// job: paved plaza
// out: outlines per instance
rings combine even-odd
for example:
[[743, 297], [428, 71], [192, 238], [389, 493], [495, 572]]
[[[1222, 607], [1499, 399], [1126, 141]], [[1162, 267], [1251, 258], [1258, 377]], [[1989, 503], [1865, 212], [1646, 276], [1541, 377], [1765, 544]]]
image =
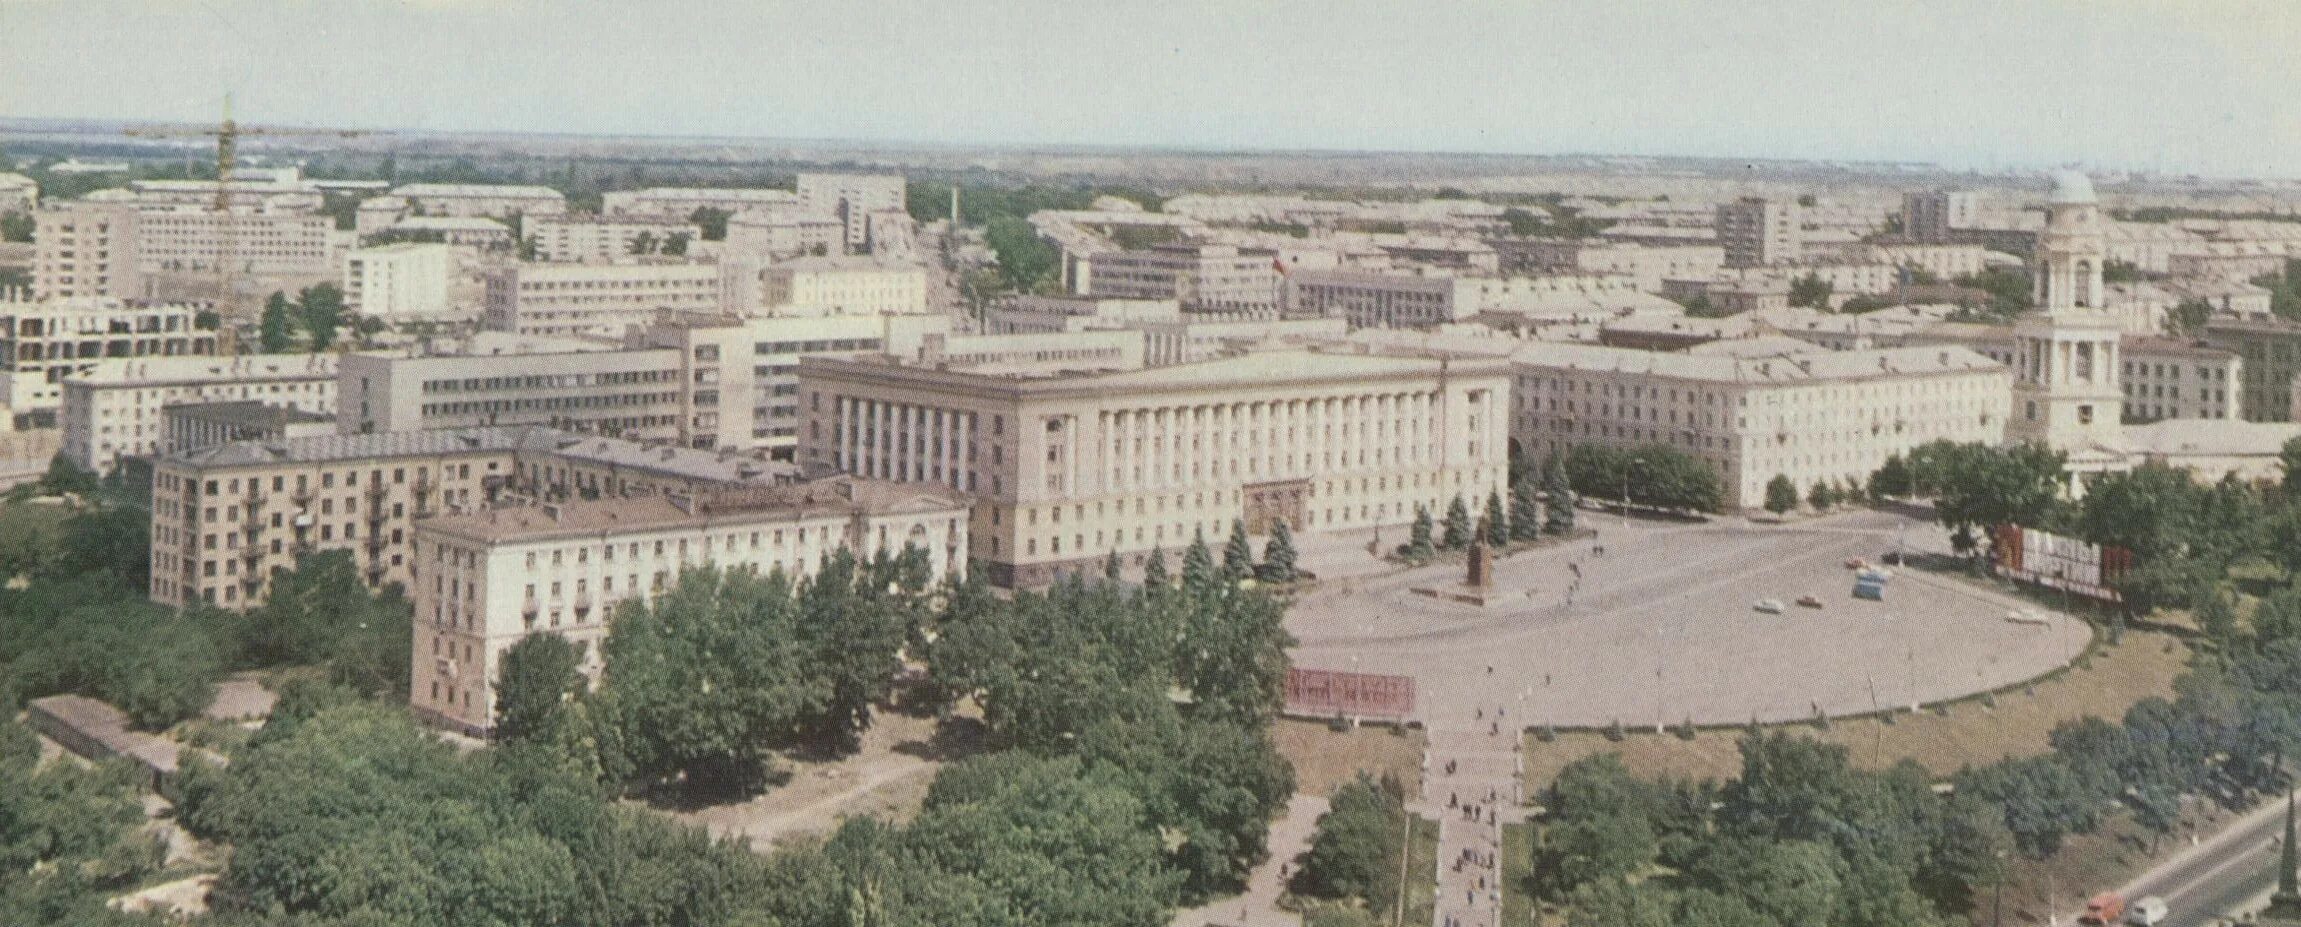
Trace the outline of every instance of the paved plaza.
[[[1413, 675], [1419, 684], [1417, 714], [1426, 724], [1516, 727], [1680, 724], [1790, 721], [1947, 699], [2037, 676], [2073, 659], [2090, 638], [2082, 621], [2055, 614], [2043, 625], [2008, 622], [2004, 615], [2022, 603], [1953, 579], [1900, 569], [1881, 602], [1853, 599], [1849, 557], [1876, 559], [1902, 541], [1912, 551], [1944, 549], [1939, 528], [1885, 512], [1860, 511], [1783, 525], [1753, 525], [1734, 518], [1699, 524], [1632, 520], [1585, 512], [1582, 527], [1599, 529], [1596, 539], [1537, 548], [1501, 559], [1498, 585], [1513, 593], [1482, 608], [1415, 595], [1413, 588], [1459, 583], [1461, 565], [1441, 565], [1377, 575], [1330, 578], [1291, 609], [1288, 625], [1301, 642], [1292, 655], [1297, 667]], [[1346, 565], [1352, 547], [1338, 542], [1321, 559]], [[1788, 607], [1778, 616], [1753, 610], [1758, 599], [1777, 599]], [[1793, 604], [1807, 594], [1822, 600], [1820, 610]]]

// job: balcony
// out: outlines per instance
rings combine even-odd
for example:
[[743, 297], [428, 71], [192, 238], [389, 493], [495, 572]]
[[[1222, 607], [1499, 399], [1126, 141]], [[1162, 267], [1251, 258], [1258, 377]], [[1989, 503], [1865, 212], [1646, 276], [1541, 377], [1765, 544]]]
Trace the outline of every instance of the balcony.
[[291, 500], [300, 508], [309, 508], [316, 495], [308, 486], [300, 486], [291, 494]]
[[365, 492], [365, 495], [372, 505], [378, 504], [388, 496], [389, 487], [379, 482], [372, 482]]

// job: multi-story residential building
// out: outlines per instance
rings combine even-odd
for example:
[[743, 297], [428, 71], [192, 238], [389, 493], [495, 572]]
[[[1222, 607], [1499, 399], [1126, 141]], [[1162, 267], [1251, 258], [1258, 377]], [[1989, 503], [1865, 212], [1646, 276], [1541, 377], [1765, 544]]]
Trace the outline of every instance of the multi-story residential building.
[[409, 700], [417, 714], [440, 726], [483, 737], [492, 726], [494, 690], [506, 649], [530, 633], [555, 633], [586, 646], [582, 670], [595, 680], [603, 668], [599, 647], [618, 601], [652, 596], [669, 588], [683, 570], [706, 567], [808, 577], [836, 550], [864, 559], [915, 547], [925, 553], [936, 579], [958, 574], [968, 545], [967, 501], [944, 489], [841, 477], [799, 485], [510, 508], [431, 519], [417, 525], [414, 552], [423, 569], [414, 587], [413, 682]]
[[338, 429], [346, 433], [381, 433], [484, 426], [543, 425], [579, 432], [663, 440], [677, 436], [684, 391], [679, 354], [671, 349], [586, 349], [558, 343], [505, 346], [482, 340], [471, 347], [437, 353], [363, 352], [342, 355], [338, 372]]
[[353, 250], [347, 254], [343, 279], [346, 309], [363, 315], [391, 319], [438, 315], [449, 310], [449, 286], [455, 264], [452, 246], [446, 244], [406, 242]]
[[52, 204], [35, 214], [35, 251], [33, 289], [36, 299], [60, 299], [143, 296], [146, 292], [140, 268], [138, 224], [142, 214], [131, 205], [66, 201]]
[[257, 401], [227, 401], [171, 405], [163, 408], [159, 454], [176, 454], [239, 441], [276, 441], [330, 435], [336, 432], [334, 415]]
[[2301, 324], [2270, 316], [2229, 317], [2216, 315], [2207, 324], [2205, 341], [2208, 346], [2235, 354], [2241, 359], [2240, 378], [2233, 387], [2244, 420], [2262, 422], [2294, 421], [2289, 397], [2297, 376], [2301, 376]]
[[63, 381], [59, 415], [63, 453], [81, 468], [107, 473], [124, 458], [146, 456], [163, 450], [168, 407], [210, 403], [255, 403], [333, 417], [335, 413], [337, 354], [260, 354], [216, 357], [162, 357], [102, 360]]
[[54, 427], [65, 378], [88, 371], [103, 359], [215, 356], [221, 349], [217, 318], [202, 305], [129, 301], [111, 298], [83, 297], [52, 299], [28, 303], [0, 303], [0, 396], [19, 428]]
[[796, 194], [802, 206], [816, 213], [834, 216], [844, 224], [846, 251], [869, 251], [872, 246], [871, 226], [873, 213], [901, 212], [907, 209], [906, 179], [900, 175], [802, 173], [797, 175]]
[[[302, 179], [298, 170], [288, 167], [280, 177], [249, 176], [255, 169], [237, 172], [228, 190], [221, 191], [232, 209], [257, 212], [295, 214], [316, 213], [324, 204], [324, 192], [313, 182]], [[214, 180], [135, 180], [124, 190], [97, 191], [90, 196], [134, 203], [148, 207], [179, 207], [212, 208], [218, 200], [220, 184]]]
[[614, 217], [645, 217], [670, 220], [687, 221], [700, 209], [722, 210], [736, 217], [753, 213], [795, 209], [800, 206], [800, 195], [792, 191], [775, 189], [708, 188], [650, 188], [638, 190], [606, 192], [602, 197], [602, 215]]
[[1628, 276], [1645, 292], [1659, 292], [1664, 279], [1696, 279], [1714, 276], [1726, 261], [1723, 249], [1714, 245], [1653, 246], [1612, 242], [1601, 239], [1550, 239], [1494, 238], [1487, 242], [1496, 249], [1501, 273], [1550, 275], [1561, 274], [1602, 274]]
[[2122, 388], [2124, 395], [2123, 415], [2127, 422], [2145, 422], [2169, 419], [2239, 419], [2243, 395], [2243, 360], [2234, 352], [2179, 339], [2128, 334], [2121, 339]]
[[1114, 552], [1139, 567], [1153, 551], [1181, 549], [1196, 535], [1219, 539], [1236, 519], [1258, 534], [1280, 519], [1303, 531], [1405, 524], [1419, 507], [1440, 511], [1456, 496], [1475, 500], [1506, 487], [1507, 362], [1292, 350], [1135, 371], [1057, 375], [907, 364], [891, 359], [804, 359], [800, 371], [806, 428], [800, 438], [800, 464], [881, 479], [939, 484], [974, 496], [970, 553], [1000, 585], [1041, 586], [1061, 573], [1091, 570]]
[[221, 212], [194, 206], [147, 206], [130, 201], [80, 200], [51, 204], [36, 215], [34, 291], [44, 297], [101, 296], [132, 298], [147, 295], [155, 275], [220, 273], [299, 280], [333, 280], [347, 239], [335, 233], [330, 218], [312, 214], [245, 211]]
[[1179, 303], [1172, 300], [1144, 300], [1066, 296], [1020, 295], [1003, 300], [988, 309], [983, 320], [983, 330], [992, 334], [1033, 334], [1135, 327], [1140, 325], [1180, 323], [1184, 320]]
[[1428, 327], [1457, 321], [1477, 313], [1482, 307], [1476, 293], [1479, 281], [1469, 277], [1307, 270], [1289, 273], [1284, 283], [1289, 311], [1293, 315], [1342, 318], [1357, 327]]
[[844, 252], [845, 225], [836, 219], [795, 208], [757, 211], [736, 216], [728, 220], [727, 232], [722, 247], [722, 261], [728, 264], [748, 264], [750, 273], [755, 274], [760, 266], [776, 261], [803, 256], [826, 256]]
[[621, 335], [629, 325], [647, 323], [659, 309], [717, 311], [721, 306], [721, 275], [718, 265], [673, 259], [630, 260], [607, 264], [515, 264], [486, 272], [484, 328], [530, 335]]
[[683, 255], [691, 244], [702, 239], [702, 229], [683, 218], [661, 218], [633, 215], [615, 216], [558, 215], [522, 219], [522, 233], [534, 246], [534, 260], [546, 262], [586, 262], [609, 263], [640, 254]]
[[1214, 244], [1174, 244], [1147, 249], [1104, 252], [1089, 256], [1089, 288], [1086, 295], [1125, 299], [1176, 300], [1187, 310], [1272, 311], [1278, 304], [1281, 279], [1273, 251]]
[[567, 210], [564, 196], [558, 191], [543, 186], [420, 183], [403, 185], [391, 191], [391, 195], [405, 201], [410, 211], [423, 216], [507, 218], [515, 216], [550, 216], [564, 214]]
[[326, 436], [225, 444], [157, 458], [153, 478], [151, 599], [175, 607], [201, 601], [235, 609], [259, 606], [272, 569], [293, 567], [296, 556], [307, 551], [349, 550], [372, 587], [409, 582], [419, 575], [409, 547], [415, 522], [440, 515], [478, 511], [502, 501], [702, 491], [791, 481], [791, 469], [752, 460], [672, 447], [643, 448], [631, 443], [537, 427], [500, 427]]
[[667, 362], [677, 375], [676, 438], [688, 446], [703, 448], [765, 448], [778, 456], [788, 457], [796, 443], [799, 424], [797, 365], [802, 355], [849, 356], [870, 352], [915, 356], [927, 338], [949, 332], [950, 318], [941, 314], [842, 316], [741, 316], [688, 312], [663, 312], [642, 329], [635, 329], [626, 338], [627, 349], [672, 354]]
[[1725, 264], [1730, 267], [1747, 267], [1794, 262], [1803, 257], [1803, 229], [1795, 203], [1757, 198], [1743, 198], [1733, 202], [1721, 204], [1716, 208], [1716, 230], [1718, 242], [1724, 251]]
[[1956, 230], [1976, 227], [1984, 205], [1982, 194], [1970, 192], [1931, 191], [1905, 194], [1903, 204], [1903, 235], [1914, 242], [1925, 244], [1947, 244], [1957, 240]]
[[1767, 482], [1781, 474], [1803, 488], [1821, 480], [1866, 479], [1888, 456], [1936, 439], [2000, 443], [2006, 434], [2011, 381], [2006, 367], [1959, 347], [1938, 347], [1806, 352], [1766, 358], [1671, 353], [1537, 341], [1511, 355], [1517, 373], [1512, 432], [1517, 452], [1535, 460], [1582, 445], [1627, 448], [1652, 444], [1667, 445], [1707, 463], [1719, 474], [1728, 508], [1761, 507]]
[[925, 268], [915, 264], [889, 262], [867, 256], [796, 257], [756, 268], [755, 276], [734, 281], [736, 288], [755, 286], [755, 291], [730, 300], [768, 312], [787, 312], [796, 309], [812, 314], [851, 315], [914, 314], [927, 311]]

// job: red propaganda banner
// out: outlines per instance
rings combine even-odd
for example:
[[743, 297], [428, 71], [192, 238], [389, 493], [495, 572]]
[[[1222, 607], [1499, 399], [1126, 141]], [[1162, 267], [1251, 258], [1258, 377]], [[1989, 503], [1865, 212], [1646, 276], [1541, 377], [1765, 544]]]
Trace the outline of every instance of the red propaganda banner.
[[1305, 716], [1403, 719], [1412, 712], [1415, 702], [1415, 680], [1407, 676], [1358, 673], [1339, 671], [1291, 668], [1286, 681], [1285, 706], [1286, 713]]
[[2102, 546], [2036, 529], [2006, 523], [1992, 530], [1996, 572], [2000, 575], [2113, 603], [2123, 600], [2116, 588], [2126, 572], [2134, 568], [2136, 559], [2128, 548]]

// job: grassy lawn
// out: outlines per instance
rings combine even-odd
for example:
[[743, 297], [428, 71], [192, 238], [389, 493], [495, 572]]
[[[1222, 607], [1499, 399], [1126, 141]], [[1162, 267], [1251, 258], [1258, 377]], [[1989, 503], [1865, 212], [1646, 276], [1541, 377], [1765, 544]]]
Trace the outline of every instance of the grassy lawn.
[[1298, 793], [1325, 796], [1363, 770], [1379, 778], [1388, 773], [1397, 776], [1410, 796], [1419, 794], [1424, 738], [1421, 731], [1396, 729], [1385, 726], [1365, 726], [1336, 733], [1325, 722], [1282, 718], [1273, 725], [1272, 734], [1278, 749], [1294, 766]]
[[1432, 923], [1434, 917], [1436, 888], [1433, 877], [1437, 867], [1439, 824], [1433, 820], [1417, 817], [1411, 819], [1405, 874], [1407, 887], [1402, 923], [1406, 925], [1424, 925]]
[[1539, 923], [1539, 908], [1531, 890], [1535, 850], [1536, 825], [1527, 822], [1504, 825], [1501, 854], [1502, 912], [1501, 927], [1536, 927]]
[[[1899, 715], [1892, 724], [1870, 719], [1834, 721], [1826, 732], [1804, 724], [1790, 725], [1787, 729], [1848, 747], [1857, 766], [1882, 769], [1907, 757], [1944, 776], [1966, 765], [1982, 765], [2006, 758], [2042, 754], [2050, 748], [2046, 737], [2056, 724], [2092, 715], [2115, 721], [2134, 703], [2148, 697], [2172, 697], [2172, 681], [2186, 669], [2190, 648], [2178, 638], [2159, 632], [2129, 631], [2118, 646], [2103, 646], [2094, 656], [2028, 692], [2017, 690], [1997, 696], [1994, 708], [1973, 700], [1956, 703], [1945, 717], [1932, 711]], [[1617, 744], [1597, 732], [1561, 732], [1553, 742], [1543, 743], [1529, 736], [1526, 745], [1526, 778], [1530, 791], [1545, 787], [1565, 765], [1586, 756], [1613, 752], [1639, 775], [1723, 780], [1739, 773], [1738, 729], [1702, 730], [1690, 741], [1671, 734], [1633, 733]]]

